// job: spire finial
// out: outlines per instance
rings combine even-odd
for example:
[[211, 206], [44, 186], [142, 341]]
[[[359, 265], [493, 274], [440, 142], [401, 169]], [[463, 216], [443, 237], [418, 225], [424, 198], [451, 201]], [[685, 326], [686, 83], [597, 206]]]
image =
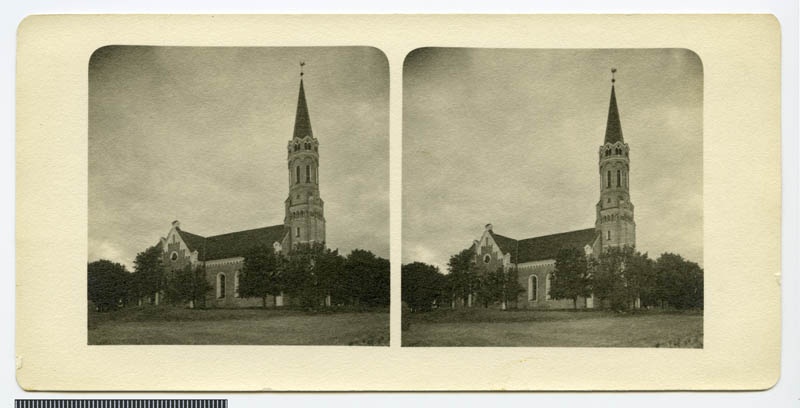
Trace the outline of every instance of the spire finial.
[[302, 61], [299, 63], [300, 67], [300, 75], [302, 78], [304, 74], [303, 70], [303, 66], [304, 68], [305, 63], [306, 62]]
[[615, 83], [615, 74], [617, 71], [616, 67], [611, 69], [612, 77], [612, 84]]

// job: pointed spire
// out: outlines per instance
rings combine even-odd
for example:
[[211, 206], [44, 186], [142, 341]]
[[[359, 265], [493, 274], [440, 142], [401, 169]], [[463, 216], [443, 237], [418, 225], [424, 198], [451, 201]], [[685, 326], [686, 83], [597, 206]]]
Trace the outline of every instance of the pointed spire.
[[303, 67], [306, 63], [302, 62], [300, 63], [301, 71], [300, 76], [301, 76], [299, 93], [298, 98], [294, 131], [293, 138], [302, 138], [306, 136], [310, 136], [313, 137], [313, 132], [311, 126], [304, 90], [303, 81]]
[[615, 143], [618, 141], [624, 141], [622, 131], [618, 109], [616, 100], [614, 84], [615, 82], [614, 74], [617, 72], [616, 68], [612, 68], [612, 86], [608, 116], [604, 143]]

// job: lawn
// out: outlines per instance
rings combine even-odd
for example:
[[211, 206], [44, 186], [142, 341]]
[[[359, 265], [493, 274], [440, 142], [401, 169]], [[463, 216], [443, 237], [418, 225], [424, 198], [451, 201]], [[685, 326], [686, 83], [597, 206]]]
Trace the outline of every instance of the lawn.
[[221, 345], [225, 344], [254, 345], [354, 345], [389, 346], [389, 314], [386, 309], [366, 311], [308, 312], [298, 310], [270, 309], [221, 309], [195, 310], [175, 308], [148, 308], [123, 310], [107, 313], [89, 312], [88, 345], [113, 344], [119, 345], [134, 344], [192, 344]]
[[518, 346], [541, 347], [660, 347], [703, 348], [703, 316], [701, 311], [683, 312], [645, 311], [624, 314], [607, 311], [575, 311], [525, 310], [507, 311], [475, 308], [454, 310], [442, 309], [424, 313], [403, 313], [402, 346]]

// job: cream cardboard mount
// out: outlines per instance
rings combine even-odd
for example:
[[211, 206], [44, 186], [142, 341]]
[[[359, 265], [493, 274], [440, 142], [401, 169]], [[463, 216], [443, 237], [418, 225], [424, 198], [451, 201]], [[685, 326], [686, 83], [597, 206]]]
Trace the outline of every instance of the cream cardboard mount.
[[[449, 16], [349, 15], [215, 15], [67, 15], [27, 17], [18, 30], [17, 87], [16, 371], [19, 385], [26, 390], [167, 390], [180, 391], [357, 390], [753, 390], [774, 386], [780, 374], [780, 277], [781, 162], [780, 149], [780, 27], [774, 17], [765, 15], [460, 15]], [[391, 267], [390, 347], [326, 346], [88, 346], [86, 313], [88, 60], [95, 50], [107, 45], [295, 47], [302, 46], [370, 46], [380, 49], [388, 59], [390, 75]], [[703, 63], [703, 213], [705, 289], [704, 344], [703, 349], [511, 347], [401, 348], [400, 299], [401, 198], [403, 58], [414, 49], [431, 46], [490, 48], [686, 48], [697, 54]]]

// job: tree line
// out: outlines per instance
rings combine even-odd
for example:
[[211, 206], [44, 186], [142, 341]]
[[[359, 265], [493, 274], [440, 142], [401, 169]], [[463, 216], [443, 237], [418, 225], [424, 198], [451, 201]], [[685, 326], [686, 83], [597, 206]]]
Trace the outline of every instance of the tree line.
[[427, 311], [434, 307], [471, 307], [478, 304], [487, 307], [491, 304], [498, 304], [505, 309], [516, 303], [517, 296], [525, 289], [518, 283], [518, 274], [516, 268], [505, 269], [501, 267], [493, 271], [484, 271], [476, 264], [474, 252], [468, 249], [450, 257], [448, 264], [448, 274], [443, 274], [438, 267], [420, 262], [415, 262], [401, 266], [401, 287], [402, 299], [412, 311]]
[[270, 246], [253, 247], [244, 258], [244, 266], [240, 274], [239, 291], [240, 296], [261, 298], [264, 307], [268, 306], [267, 301], [268, 296], [287, 295], [299, 305], [308, 308], [314, 308], [320, 306], [388, 306], [390, 290], [390, 265], [388, 260], [377, 256], [367, 250], [356, 249], [346, 256], [340, 255], [337, 250], [331, 250], [320, 244], [300, 244], [294, 247], [288, 256], [274, 251]]
[[[345, 257], [321, 244], [301, 244], [294, 247], [289, 255], [274, 251], [272, 247], [265, 245], [252, 247], [244, 256], [243, 267], [239, 274], [238, 293], [241, 298], [261, 298], [263, 307], [274, 306], [267, 302], [268, 296], [287, 295], [296, 305], [308, 308], [339, 305], [388, 306], [390, 288], [389, 261], [366, 250], [356, 249]], [[204, 307], [206, 297], [213, 288], [206, 276], [205, 269], [200, 265], [194, 267], [187, 265], [182, 269], [167, 271], [162, 262], [162, 251], [156, 245], [138, 254], [134, 262], [134, 270], [130, 273], [124, 265], [107, 260], [98, 260], [88, 264], [88, 298], [99, 311], [113, 310], [120, 307], [140, 305], [146, 303], [185, 305], [192, 307]]]
[[[556, 258], [554, 269], [550, 272], [549, 295], [551, 299], [568, 299], [573, 301], [573, 307], [578, 308], [578, 299], [594, 295], [596, 300], [595, 307], [619, 310], [643, 307], [655, 307], [680, 309], [703, 308], [703, 270], [697, 263], [689, 261], [676, 254], [664, 253], [656, 260], [650, 259], [647, 253], [641, 253], [630, 247], [608, 249], [597, 257], [587, 256], [580, 248], [565, 248], [560, 250]], [[473, 251], [468, 249], [450, 257], [447, 274], [443, 274], [437, 267], [419, 262], [402, 265], [402, 299], [412, 311], [424, 311], [436, 307], [449, 307], [498, 304], [503, 308], [516, 307], [519, 294], [525, 291], [518, 281], [518, 271], [515, 267], [486, 271], [478, 266]]]

